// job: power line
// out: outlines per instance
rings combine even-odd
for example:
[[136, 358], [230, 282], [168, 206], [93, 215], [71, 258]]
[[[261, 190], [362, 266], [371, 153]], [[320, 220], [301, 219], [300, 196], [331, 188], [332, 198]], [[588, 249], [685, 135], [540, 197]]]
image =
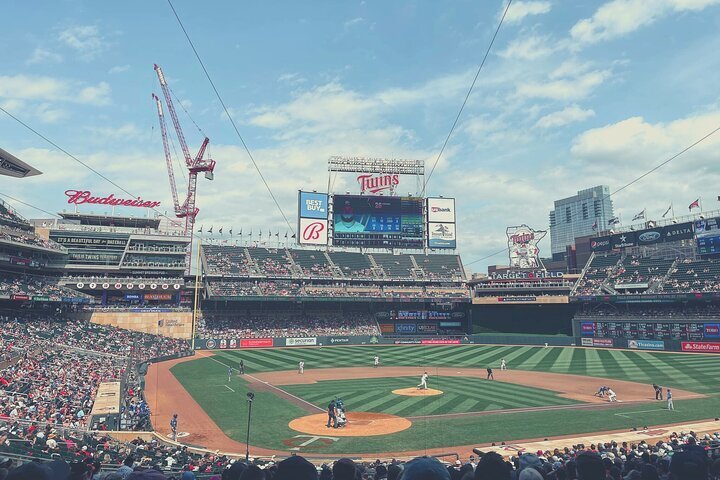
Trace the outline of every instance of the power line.
[[429, 174], [424, 182], [420, 197], [424, 196], [427, 184], [430, 180], [439, 161], [442, 156], [451, 137], [459, 121], [460, 117], [475, 86], [478, 78], [491, 50], [512, 2], [512, 0], [509, 0], [501, 18], [486, 51], [481, 63], [478, 68], [474, 78], [468, 91], [457, 114], [439, 153], [433, 164]]
[[[139, 196], [135, 195], [112, 180], [88, 164], [79, 159], [75, 156], [41, 133], [30, 126], [19, 118], [9, 112], [0, 105], [0, 110], [8, 116], [46, 142], [92, 172], [109, 183], [128, 195], [133, 198], [139, 198]], [[152, 210], [160, 216], [167, 218], [172, 221], [174, 220], [162, 213], [153, 207]]]
[[54, 217], [60, 217], [58, 214], [54, 213], [48, 211], [30, 204], [6, 194], [0, 192], [0, 196], [7, 198], [13, 201], [29, 207], [39, 211], [50, 215]]
[[191, 48], [212, 88], [222, 107], [234, 130], [258, 174], [261, 180], [291, 232], [295, 232], [260, 169], [250, 150], [239, 131], [237, 126], [227, 107], [214, 83], [186, 29], [173, 5], [171, 0], [167, 0], [170, 7]]
[[[662, 162], [636, 178], [601, 199], [604, 200], [622, 191], [646, 177], [663, 167], [684, 154], [709, 138], [713, 135], [720, 131], [720, 126], [719, 126], [702, 137]], [[508, 251], [510, 247], [507, 247], [494, 253], [465, 264], [467, 266], [487, 259]]]

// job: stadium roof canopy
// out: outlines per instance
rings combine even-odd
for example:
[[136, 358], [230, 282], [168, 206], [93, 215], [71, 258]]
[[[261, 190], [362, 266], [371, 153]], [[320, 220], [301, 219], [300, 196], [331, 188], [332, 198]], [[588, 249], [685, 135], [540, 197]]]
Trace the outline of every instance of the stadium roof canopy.
[[127, 217], [121, 216], [116, 216], [100, 214], [70, 212], [62, 212], [58, 214], [64, 219], [78, 222], [82, 225], [120, 227], [159, 229], [160, 218]]
[[42, 172], [30, 166], [13, 155], [6, 151], [0, 148], [0, 174], [18, 178], [22, 178], [41, 174]]

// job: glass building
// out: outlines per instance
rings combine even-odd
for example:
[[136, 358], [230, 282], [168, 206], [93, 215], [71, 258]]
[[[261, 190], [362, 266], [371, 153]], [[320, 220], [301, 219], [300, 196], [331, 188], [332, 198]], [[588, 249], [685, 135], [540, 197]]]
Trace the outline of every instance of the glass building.
[[579, 191], [574, 196], [554, 201], [554, 209], [549, 214], [551, 240], [551, 249], [553, 260], [564, 260], [567, 246], [573, 246], [576, 238], [595, 234], [609, 229], [608, 221], [614, 216], [612, 201], [609, 196], [609, 186], [602, 185]]

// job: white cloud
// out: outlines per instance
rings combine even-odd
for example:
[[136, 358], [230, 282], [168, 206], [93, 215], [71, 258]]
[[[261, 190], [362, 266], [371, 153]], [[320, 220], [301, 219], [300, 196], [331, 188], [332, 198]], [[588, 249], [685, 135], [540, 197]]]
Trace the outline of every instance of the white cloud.
[[362, 17], [357, 17], [352, 19], [345, 22], [344, 22], [343, 26], [346, 30], [358, 25], [359, 25], [365, 21], [366, 20]]
[[586, 97], [597, 87], [610, 77], [611, 73], [607, 70], [595, 70], [580, 75], [576, 77], [552, 80], [544, 83], [534, 82], [523, 83], [518, 85], [517, 90], [518, 95], [529, 98], [543, 98], [566, 101], [573, 100], [578, 100]]
[[[553, 5], [548, 1], [515, 1], [509, 8], [505, 17], [504, 23], [518, 23], [528, 16], [544, 14], [549, 12]], [[499, 14], [501, 15], [505, 9], [505, 5]]]
[[59, 32], [58, 36], [58, 40], [78, 53], [80, 58], [87, 61], [94, 59], [103, 51], [107, 48], [107, 44], [101, 35], [97, 26], [93, 25], [84, 25], [80, 26], [75, 26], [67, 28]]
[[651, 24], [657, 20], [674, 12], [693, 11], [700, 11], [710, 6], [720, 4], [720, 0], [612, 0], [599, 7], [591, 17], [578, 21], [570, 30], [571, 37], [575, 40], [582, 43], [594, 43], [615, 38], [632, 32], [638, 29]]
[[41, 76], [15, 75], [13, 76], [0, 76], [0, 99], [32, 100], [47, 101], [58, 101], [94, 105], [105, 105], [109, 103], [110, 86], [104, 82], [88, 86], [78, 82]]
[[295, 73], [288, 73], [280, 75], [277, 80], [278, 83], [281, 83], [293, 85], [297, 85], [305, 82], [307, 80], [297, 72]]
[[109, 69], [108, 73], [111, 74], [116, 74], [125, 72], [129, 70], [130, 69], [130, 65], [126, 64], [125, 65], [115, 66]]
[[37, 64], [41, 64], [60, 63], [63, 59], [61, 55], [57, 53], [44, 49], [38, 47], [34, 50], [32, 55], [25, 63], [29, 65]]
[[562, 126], [583, 121], [594, 116], [595, 112], [591, 109], [583, 109], [577, 105], [574, 104], [559, 111], [553, 112], [542, 117], [536, 122], [535, 126], [539, 128], [550, 128]]
[[553, 53], [559, 49], [560, 45], [553, 42], [549, 36], [530, 35], [530, 36], [517, 38], [510, 42], [504, 50], [497, 54], [504, 58], [511, 58], [523, 60], [532, 60], [538, 58], [545, 57]]

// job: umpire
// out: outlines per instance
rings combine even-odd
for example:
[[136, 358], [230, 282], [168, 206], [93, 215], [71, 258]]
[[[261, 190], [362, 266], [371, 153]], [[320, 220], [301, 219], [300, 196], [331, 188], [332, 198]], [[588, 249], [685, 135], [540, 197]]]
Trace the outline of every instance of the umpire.
[[333, 400], [329, 403], [327, 412], [328, 414], [328, 419], [326, 427], [328, 428], [332, 427], [337, 428], [336, 405], [335, 400]]
[[655, 393], [655, 399], [658, 400], [663, 400], [662, 389], [660, 386], [654, 383], [653, 383], [652, 387], [653, 386]]

